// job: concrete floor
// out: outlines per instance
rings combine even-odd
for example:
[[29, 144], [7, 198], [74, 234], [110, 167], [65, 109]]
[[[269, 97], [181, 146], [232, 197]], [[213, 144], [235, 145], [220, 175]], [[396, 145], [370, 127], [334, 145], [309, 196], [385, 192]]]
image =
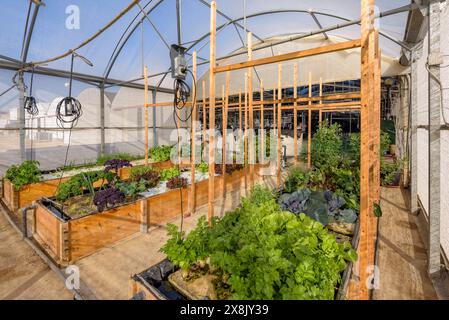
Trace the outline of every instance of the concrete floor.
[[397, 188], [382, 188], [381, 193], [381, 204], [383, 215], [380, 221], [380, 228], [378, 254], [378, 262], [380, 281], [380, 288], [374, 291], [374, 299], [379, 300], [420, 300], [437, 299], [437, 295], [426, 270], [427, 260], [427, 256], [426, 251], [418, 230], [417, 221], [417, 217], [410, 213], [408, 203], [409, 198], [406, 190], [402, 190]]
[[21, 237], [13, 228], [6, 218], [2, 208], [0, 206], [0, 300], [22, 299], [31, 300], [40, 300], [49, 299], [53, 300], [70, 299], [74, 299], [70, 291], [66, 289], [64, 283], [60, 277], [52, 270], [48, 266]]

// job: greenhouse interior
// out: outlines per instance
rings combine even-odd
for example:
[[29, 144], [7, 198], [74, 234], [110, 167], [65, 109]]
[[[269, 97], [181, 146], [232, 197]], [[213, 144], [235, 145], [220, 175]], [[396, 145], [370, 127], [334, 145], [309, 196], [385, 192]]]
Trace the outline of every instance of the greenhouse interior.
[[[192, 300], [273, 300], [449, 300], [449, 181], [444, 178], [449, 172], [449, 41], [444, 40], [449, 32], [449, 6], [446, 0], [347, 0], [343, 1], [171, 0], [3, 0], [0, 12], [0, 300], [178, 300], [180, 304]], [[174, 312], [202, 312], [202, 308]]]

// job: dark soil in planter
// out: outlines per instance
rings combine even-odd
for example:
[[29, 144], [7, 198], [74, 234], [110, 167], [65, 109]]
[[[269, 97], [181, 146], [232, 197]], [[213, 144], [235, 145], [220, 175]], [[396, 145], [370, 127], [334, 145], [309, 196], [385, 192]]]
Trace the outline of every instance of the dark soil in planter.
[[[56, 216], [61, 219], [65, 221], [76, 219], [90, 215], [99, 213], [97, 207], [93, 204], [92, 195], [87, 191], [82, 195], [76, 196], [68, 199], [62, 203], [57, 201], [54, 197], [50, 198], [44, 198], [41, 203]], [[136, 199], [128, 198], [127, 197], [126, 201], [115, 206], [105, 209], [105, 211], [131, 203], [141, 198], [141, 197], [134, 198]]]

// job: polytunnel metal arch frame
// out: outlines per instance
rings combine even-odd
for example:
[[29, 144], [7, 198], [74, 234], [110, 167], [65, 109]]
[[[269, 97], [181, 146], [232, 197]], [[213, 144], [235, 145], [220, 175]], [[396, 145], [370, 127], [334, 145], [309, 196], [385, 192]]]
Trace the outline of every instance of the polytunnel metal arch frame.
[[[245, 19], [249, 19], [265, 15], [288, 13], [296, 13], [309, 14], [316, 23], [315, 15], [327, 16], [345, 21], [344, 23], [325, 28], [318, 23], [319, 29], [305, 34], [300, 34], [294, 37], [275, 43], [271, 43], [266, 46], [256, 46], [252, 51], [256, 51], [267, 47], [271, 47], [321, 33], [326, 35], [326, 32], [335, 30], [358, 24], [360, 23], [360, 18], [353, 20], [337, 15], [314, 10], [288, 9], [282, 9], [278, 10], [273, 10], [263, 11], [232, 19], [225, 15], [224, 17], [229, 21], [217, 27], [217, 33], [232, 25], [239, 25], [239, 22]], [[375, 17], [380, 18], [404, 12], [411, 11], [419, 7], [417, 4], [414, 3], [379, 13]], [[396, 44], [409, 53], [412, 49], [407, 44], [382, 31], [378, 31], [380, 35]], [[239, 32], [236, 30], [243, 46], [228, 55], [222, 57], [218, 57], [217, 61], [223, 60], [232, 57], [247, 54], [240, 50], [246, 46]], [[195, 46], [199, 44], [210, 36], [210, 32], [207, 32], [196, 40], [189, 41], [190, 45], [186, 48], [188, 52], [195, 48]], [[146, 18], [142, 17], [129, 34], [124, 42], [118, 52], [123, 48], [127, 41], [135, 31], [140, 23]], [[109, 60], [114, 62], [110, 65], [105, 72], [105, 78], [106, 80], [118, 56], [118, 54]], [[152, 77], [168, 74], [170, 70], [150, 75]], [[261, 42], [259, 43], [263, 43], [268, 39], [258, 37], [252, 32], [253, 36]], [[139, 81], [143, 79], [142, 77], [126, 81], [129, 83]], [[198, 65], [209, 64], [208, 60], [201, 58], [203, 61], [198, 63]], [[211, 6], [203, 0], [197, 0], [209, 7]], [[223, 14], [218, 9], [216, 14]], [[165, 0], [160, 0], [158, 5]], [[207, 41], [204, 45], [205, 47], [208, 43]], [[246, 31], [251, 32], [248, 28]]]
[[[145, 19], [149, 20], [148, 15], [165, 1], [160, 0], [145, 12], [144, 9], [154, 1], [150, 0], [142, 7], [139, 0], [133, 0], [108, 24], [81, 44], [79, 48], [92, 41], [105, 30], [128, 13], [130, 9], [136, 5], [140, 6], [140, 11], [125, 29], [113, 51], [103, 76], [98, 76], [80, 73], [73, 73], [73, 79], [97, 86], [101, 93], [100, 105], [101, 123], [101, 153], [104, 152], [105, 139], [104, 108], [104, 89], [107, 87], [120, 86], [138, 89], [144, 89], [144, 85], [135, 82], [143, 80], [143, 76], [133, 80], [108, 79], [109, 74], [128, 40]], [[360, 23], [360, 19], [351, 20], [341, 16], [324, 12], [312, 10], [288, 9], [281, 10], [267, 10], [247, 15], [234, 19], [217, 9], [217, 13], [228, 21], [218, 27], [217, 31], [223, 30], [229, 26], [234, 26], [244, 48], [245, 44], [237, 28], [250, 32], [252, 31], [241, 25], [240, 21], [264, 15], [290, 13], [294, 12], [308, 14], [318, 26], [317, 30], [291, 37], [265, 46], [263, 45], [255, 47], [254, 51], [308, 37], [317, 34], [325, 34], [329, 31], [340, 29]], [[0, 69], [7, 69], [15, 71], [19, 76], [19, 82], [17, 86], [20, 92], [19, 100], [23, 101], [26, 87], [23, 82], [23, 73], [28, 71], [32, 66], [35, 73], [43, 75], [70, 78], [70, 72], [62, 70], [47, 68], [37, 65], [42, 62], [26, 62], [34, 29], [38, 16], [40, 7], [46, 4], [40, 0], [30, 0], [24, 33], [20, 60], [0, 55]], [[25, 111], [21, 109], [19, 117], [20, 143], [22, 161], [26, 159], [25, 136]], [[149, 90], [153, 92], [153, 100], [156, 101], [157, 92], [173, 93], [172, 89], [160, 87], [170, 69], [166, 71], [148, 75], [149, 77], [163, 76], [156, 86], [149, 86]], [[377, 19], [382, 17], [413, 10], [420, 6], [413, 2], [411, 4], [376, 14]], [[322, 27], [316, 15], [327, 16], [345, 21], [344, 23], [325, 28]], [[181, 9], [180, 0], [176, 0], [178, 41], [181, 45], [182, 29], [180, 14]], [[197, 39], [189, 42], [188, 52], [210, 36], [210, 31]], [[407, 45], [387, 34], [380, 32], [381, 35], [405, 49], [410, 50]], [[219, 61], [231, 57], [245, 54], [243, 50], [238, 49], [233, 52], [217, 59]], [[209, 3], [204, 0], [196, 0], [205, 6], [210, 7]], [[263, 43], [264, 39], [253, 33], [254, 37]], [[210, 62], [205, 59], [197, 64], [204, 65]], [[153, 118], [153, 131], [156, 132], [155, 118]], [[58, 60], [63, 56], [48, 59]], [[157, 135], [154, 139], [157, 143]], [[130, 32], [126, 33], [133, 26]], [[152, 24], [153, 28], [158, 28]], [[141, 17], [136, 21], [141, 14]]]

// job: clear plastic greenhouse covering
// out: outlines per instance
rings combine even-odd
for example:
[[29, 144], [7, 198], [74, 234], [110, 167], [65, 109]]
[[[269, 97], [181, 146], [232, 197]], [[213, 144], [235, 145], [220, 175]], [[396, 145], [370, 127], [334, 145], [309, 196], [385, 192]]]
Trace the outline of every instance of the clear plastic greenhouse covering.
[[[168, 45], [178, 42], [176, 6], [176, 0], [142, 0], [100, 35], [76, 52], [93, 62], [92, 67], [76, 58], [74, 66], [74, 72], [126, 82], [134, 80], [134, 84], [142, 84], [143, 65], [149, 66], [150, 85], [171, 89], [173, 85], [170, 75], [164, 77], [170, 66]], [[55, 57], [77, 46], [94, 34], [130, 5], [131, 0], [46, 0], [38, 10], [25, 59], [23, 45], [26, 26], [31, 24], [35, 7], [29, 0], [3, 0], [0, 15], [0, 61], [36, 62]], [[272, 38], [306, 33], [360, 18], [360, 0], [337, 1], [333, 0], [311, 1], [284, 0], [280, 1], [240, 0], [217, 0], [217, 26], [225, 26], [217, 32], [217, 57], [225, 56], [245, 46], [246, 38], [245, 31], [253, 32], [253, 44]], [[100, 153], [102, 132], [100, 115], [101, 93], [98, 82], [73, 81], [73, 94], [83, 105], [83, 115], [72, 133], [57, 127], [55, 119], [55, 106], [68, 92], [68, 78], [34, 74], [33, 92], [41, 112], [35, 117], [26, 116], [25, 129], [26, 158], [39, 160], [43, 169], [52, 169], [63, 165], [69, 139], [71, 144], [67, 163], [84, 163], [96, 159]], [[143, 89], [106, 85], [104, 98], [105, 112], [104, 132], [106, 153], [124, 151], [136, 154], [144, 154], [144, 126]], [[198, 79], [207, 71], [209, 55], [209, 0], [181, 0], [181, 44], [190, 48], [189, 52], [198, 51]], [[11, 164], [21, 162], [19, 127], [19, 92], [16, 87], [0, 97], [0, 176]], [[171, 130], [174, 126], [171, 108], [158, 108], [156, 112], [150, 112], [150, 125], [157, 128], [150, 130], [150, 145], [168, 143]], [[407, 12], [378, 19], [378, 26], [381, 32], [397, 40], [403, 40], [407, 17]], [[325, 33], [332, 38], [355, 39], [360, 37], [360, 26], [354, 25]], [[401, 46], [381, 36], [380, 41], [383, 54], [393, 59], [400, 57]], [[376, 0], [377, 10], [381, 12], [408, 5], [411, 1], [399, 0]], [[0, 93], [11, 87], [15, 71], [0, 68]], [[50, 62], [43, 67], [66, 71], [70, 70], [70, 56]], [[172, 100], [171, 94], [158, 92], [156, 98], [159, 102]], [[25, 71], [24, 78], [25, 85], [29, 87], [31, 74]]]

